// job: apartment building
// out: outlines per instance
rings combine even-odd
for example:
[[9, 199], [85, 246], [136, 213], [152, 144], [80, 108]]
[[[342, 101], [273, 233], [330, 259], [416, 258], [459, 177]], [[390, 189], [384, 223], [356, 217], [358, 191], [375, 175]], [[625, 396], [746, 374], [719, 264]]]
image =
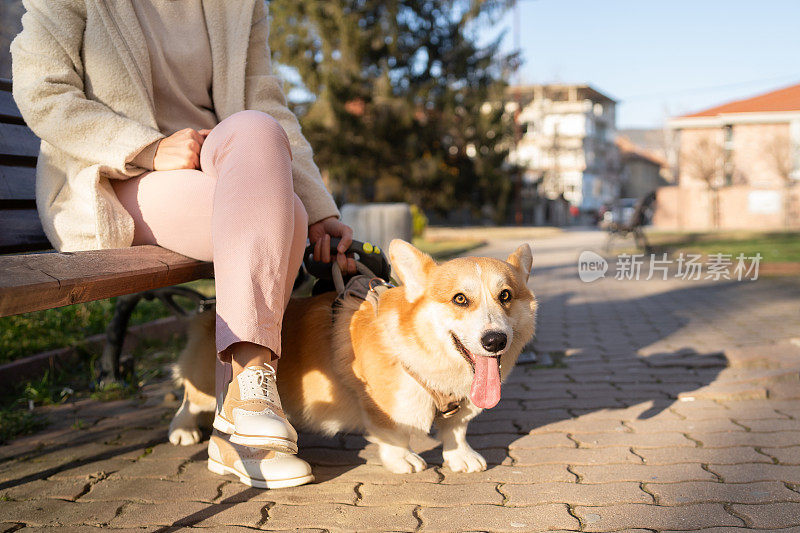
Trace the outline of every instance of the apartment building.
[[540, 195], [552, 200], [562, 198], [583, 212], [594, 212], [618, 197], [619, 154], [615, 141], [616, 133], [615, 100], [588, 85], [545, 84], [541, 85], [511, 86], [507, 90], [506, 112], [513, 113], [518, 130], [516, 146], [509, 155], [509, 161], [523, 168], [523, 187], [530, 188], [535, 187]]
[[663, 228], [696, 230], [715, 229], [763, 229], [800, 228], [800, 84], [717, 106], [670, 120], [667, 125], [679, 135], [677, 161], [678, 175], [677, 186], [659, 188], [654, 224]]

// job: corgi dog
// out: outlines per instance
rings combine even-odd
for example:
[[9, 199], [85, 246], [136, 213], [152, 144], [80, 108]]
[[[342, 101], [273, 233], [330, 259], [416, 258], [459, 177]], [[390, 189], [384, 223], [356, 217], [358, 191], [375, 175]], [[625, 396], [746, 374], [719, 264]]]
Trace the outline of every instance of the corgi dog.
[[[501, 398], [501, 383], [513, 368], [522, 349], [533, 336], [537, 303], [527, 284], [532, 262], [531, 246], [523, 244], [504, 261], [491, 258], [469, 257], [453, 259], [440, 264], [405, 241], [394, 239], [389, 246], [389, 257], [400, 286], [383, 291], [377, 299], [363, 300], [348, 294], [333, 310], [334, 292], [291, 300], [283, 318], [282, 349], [277, 384], [282, 403], [290, 422], [297, 428], [332, 435], [342, 431], [363, 433], [368, 440], [377, 444], [380, 460], [389, 471], [397, 473], [419, 472], [427, 467], [426, 462], [409, 448], [410, 437], [416, 432], [428, 433], [435, 422], [443, 448], [444, 465], [457, 472], [485, 471], [486, 460], [469, 446], [466, 437], [468, 422], [483, 410], [495, 406]], [[191, 445], [199, 440], [198, 419], [215, 408], [214, 381], [216, 354], [214, 335], [215, 312], [201, 313], [189, 329], [189, 339], [176, 367], [185, 385], [184, 402], [170, 425], [170, 442]]]

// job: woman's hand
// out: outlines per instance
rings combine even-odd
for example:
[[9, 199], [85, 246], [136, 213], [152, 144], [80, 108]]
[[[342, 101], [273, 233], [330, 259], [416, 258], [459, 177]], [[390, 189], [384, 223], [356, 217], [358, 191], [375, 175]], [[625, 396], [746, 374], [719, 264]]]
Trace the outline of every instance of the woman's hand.
[[327, 263], [331, 262], [330, 245], [330, 241], [331, 237], [340, 237], [340, 241], [337, 247], [337, 251], [336, 260], [343, 273], [353, 274], [357, 272], [355, 261], [352, 257], [344, 255], [346, 251], [352, 242], [353, 231], [350, 227], [339, 221], [337, 217], [329, 217], [308, 226], [308, 234], [310, 242], [315, 245], [314, 250], [314, 260]]
[[204, 129], [199, 131], [189, 128], [178, 131], [160, 141], [156, 150], [153, 162], [154, 170], [200, 169], [200, 150], [205, 139], [211, 130]]

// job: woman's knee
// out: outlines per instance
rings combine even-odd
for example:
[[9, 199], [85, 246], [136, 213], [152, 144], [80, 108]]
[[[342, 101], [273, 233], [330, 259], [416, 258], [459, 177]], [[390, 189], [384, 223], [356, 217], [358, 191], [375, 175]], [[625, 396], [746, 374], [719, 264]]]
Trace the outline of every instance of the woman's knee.
[[285, 149], [291, 158], [291, 149], [287, 134], [278, 121], [268, 114], [254, 110], [246, 110], [235, 113], [224, 120], [216, 127], [229, 134], [249, 143], [258, 143], [266, 149]]

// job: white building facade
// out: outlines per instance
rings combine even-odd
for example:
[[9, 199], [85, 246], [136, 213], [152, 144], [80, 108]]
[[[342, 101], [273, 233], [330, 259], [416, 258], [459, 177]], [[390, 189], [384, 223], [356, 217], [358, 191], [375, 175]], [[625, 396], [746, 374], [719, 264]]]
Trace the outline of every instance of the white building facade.
[[551, 84], [508, 87], [506, 112], [514, 114], [518, 130], [517, 146], [508, 154], [510, 162], [523, 168], [523, 186], [537, 187], [540, 194], [550, 199], [562, 197], [582, 211], [595, 211], [616, 199], [619, 191], [619, 153], [615, 144], [616, 132], [615, 100], [586, 85], [569, 85]]

